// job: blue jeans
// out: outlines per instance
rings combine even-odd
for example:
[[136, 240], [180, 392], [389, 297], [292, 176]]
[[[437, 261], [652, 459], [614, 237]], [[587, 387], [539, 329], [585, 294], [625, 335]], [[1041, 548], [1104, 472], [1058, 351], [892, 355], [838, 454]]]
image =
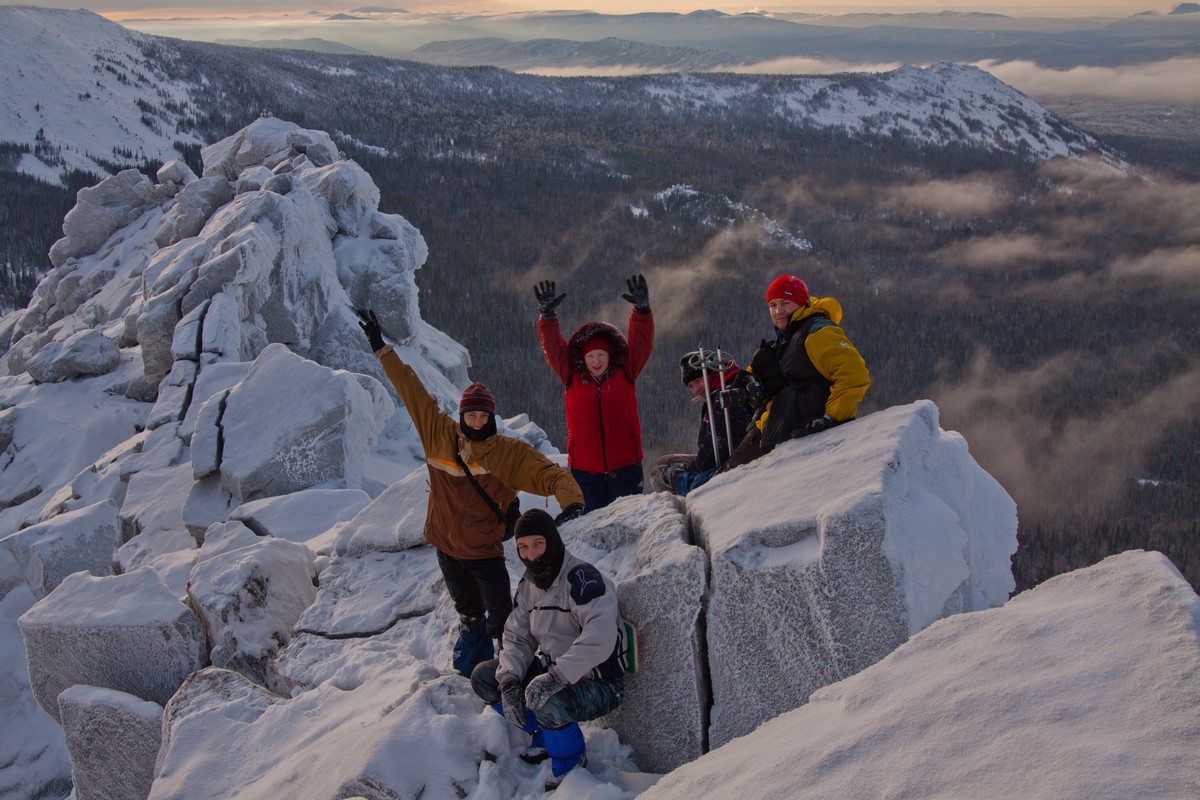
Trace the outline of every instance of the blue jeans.
[[572, 468], [572, 474], [584, 494], [586, 513], [606, 506], [620, 497], [643, 493], [643, 482], [642, 465], [639, 463], [623, 467], [608, 473], [594, 473]]

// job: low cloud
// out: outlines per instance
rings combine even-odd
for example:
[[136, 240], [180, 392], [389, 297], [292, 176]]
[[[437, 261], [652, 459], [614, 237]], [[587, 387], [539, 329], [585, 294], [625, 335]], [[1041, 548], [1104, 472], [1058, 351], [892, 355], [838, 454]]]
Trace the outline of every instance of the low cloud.
[[1193, 104], [1200, 103], [1200, 58], [1186, 57], [1151, 63], [1113, 67], [1079, 66], [1066, 69], [1051, 69], [1029, 61], [998, 62], [992, 59], [976, 64], [1006, 83], [1032, 96], [1044, 97], [1096, 96], [1115, 99], [1182, 103]]
[[871, 73], [889, 72], [904, 67], [904, 62], [868, 63], [857, 63], [838, 60], [808, 57], [785, 57], [747, 65], [741, 64], [718, 67], [711, 71], [729, 72], [744, 74], [815, 75], [837, 74], [846, 72]]
[[1049, 262], [1064, 262], [1075, 258], [1079, 253], [1069, 245], [1037, 235], [1020, 233], [1004, 233], [985, 237], [977, 237], [945, 247], [931, 255], [932, 259], [947, 267], [959, 267], [976, 270], [1018, 272], [1038, 268]]
[[891, 206], [900, 209], [912, 209], [934, 216], [954, 219], [987, 216], [1003, 210], [1011, 201], [1011, 191], [994, 175], [974, 175], [954, 180], [934, 180], [909, 186], [895, 187], [887, 193], [881, 204], [884, 208]]
[[1108, 272], [1114, 279], [1132, 279], [1139, 280], [1152, 279], [1171, 284], [1190, 291], [1200, 290], [1200, 244], [1185, 247], [1157, 249], [1140, 257], [1123, 257], [1115, 260], [1110, 264]]

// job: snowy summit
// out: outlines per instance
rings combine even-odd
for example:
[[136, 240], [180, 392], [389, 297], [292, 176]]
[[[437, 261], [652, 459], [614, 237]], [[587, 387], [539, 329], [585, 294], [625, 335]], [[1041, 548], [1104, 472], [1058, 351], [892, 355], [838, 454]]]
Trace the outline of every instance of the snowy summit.
[[[525, 736], [484, 704], [450, 665], [458, 621], [422, 532], [428, 487], [414, 428], [363, 339], [353, 309], [374, 308], [387, 338], [447, 409], [470, 381], [466, 350], [421, 318], [413, 274], [427, 259], [425, 240], [405, 219], [378, 211], [379, 189], [357, 164], [340, 156], [329, 135], [267, 116], [202, 151], [202, 175], [171, 161], [152, 178], [127, 169], [80, 193], [29, 307], [0, 319], [0, 667], [11, 679], [0, 685], [0, 796], [186, 798], [540, 798], [549, 766], [520, 761]], [[795, 441], [680, 498], [661, 494], [630, 497], [564, 525], [566, 547], [614, 580], [623, 617], [638, 625], [640, 659], [618, 710], [585, 726], [589, 765], [569, 773], [556, 798], [701, 797], [1194, 797], [1200, 794], [1200, 600], [1163, 556], [1128, 552], [1010, 599], [1018, 510], [1003, 488], [975, 463], [962, 436], [941, 429], [935, 405], [919, 400]], [[517, 414], [500, 427], [563, 462], [536, 424]], [[557, 507], [523, 495], [522, 508]]]

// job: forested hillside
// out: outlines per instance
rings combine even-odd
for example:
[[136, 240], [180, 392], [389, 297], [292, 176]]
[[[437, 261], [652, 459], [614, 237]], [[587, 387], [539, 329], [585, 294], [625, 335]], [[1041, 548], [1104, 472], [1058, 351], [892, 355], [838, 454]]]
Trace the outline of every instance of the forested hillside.
[[[654, 356], [639, 383], [647, 458], [690, 447], [699, 414], [679, 382], [678, 357], [698, 344], [722, 347], [744, 363], [769, 329], [762, 291], [780, 271], [801, 275], [815, 294], [836, 296], [845, 308], [844, 328], [867, 359], [874, 381], [861, 413], [931, 396], [942, 410], [942, 427], [963, 432], [976, 458], [1019, 501], [1022, 546], [1015, 560], [1020, 588], [1132, 546], [1163, 550], [1200, 587], [1200, 366], [1197, 362], [1194, 253], [1200, 238], [1196, 185], [1164, 173], [1150, 176], [1100, 160], [1033, 160], [1023, 151], [925, 144], [882, 122], [876, 134], [798, 128], [766, 101], [710, 108], [639, 103], [648, 79], [554, 81], [487, 69], [448, 69], [369, 58], [269, 52], [176, 42], [156, 52], [171, 77], [201, 85], [179, 126], [213, 142], [266, 110], [306, 127], [328, 130], [380, 185], [383, 210], [401, 214], [421, 229], [431, 254], [418, 276], [424, 317], [465, 344], [476, 359], [471, 375], [494, 388], [502, 414], [528, 411], [562, 446], [562, 391], [542, 360], [534, 330], [533, 283], [549, 277], [569, 294], [559, 313], [567, 330], [599, 316], [624, 327], [623, 280], [637, 271], [647, 276], [658, 329]], [[70, 201], [69, 192], [6, 180], [0, 208], [24, 233], [3, 239], [9, 252], [44, 254]], [[754, 77], [715, 78], [739, 89]], [[183, 148], [198, 170], [196, 149]]]

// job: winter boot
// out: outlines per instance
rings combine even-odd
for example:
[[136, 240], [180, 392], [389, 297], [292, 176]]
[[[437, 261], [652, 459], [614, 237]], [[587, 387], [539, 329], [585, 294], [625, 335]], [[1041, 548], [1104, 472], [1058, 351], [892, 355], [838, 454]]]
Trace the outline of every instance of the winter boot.
[[545, 746], [549, 753], [552, 766], [552, 774], [546, 785], [547, 790], [556, 789], [567, 773], [577, 766], [582, 765], [586, 766], [585, 741], [578, 723], [572, 723], [566, 727], [558, 730], [543, 730]]
[[474, 618], [461, 618], [460, 633], [453, 650], [453, 666], [458, 673], [469, 679], [476, 665], [493, 657], [494, 653], [492, 639], [486, 632], [486, 618], [481, 616]]

